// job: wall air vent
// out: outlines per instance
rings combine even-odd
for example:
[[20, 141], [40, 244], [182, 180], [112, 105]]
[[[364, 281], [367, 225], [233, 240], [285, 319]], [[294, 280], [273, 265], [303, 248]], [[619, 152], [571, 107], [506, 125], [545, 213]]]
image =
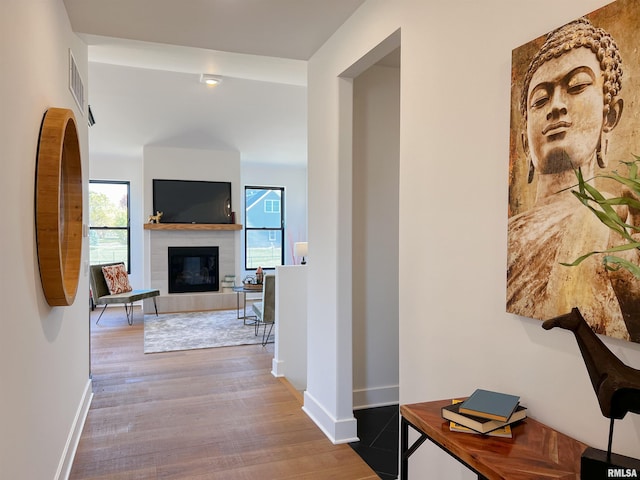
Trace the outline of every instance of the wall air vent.
[[85, 100], [84, 85], [81, 77], [74, 57], [70, 48], [69, 51], [69, 88], [77, 104], [82, 115], [84, 115], [84, 102]]

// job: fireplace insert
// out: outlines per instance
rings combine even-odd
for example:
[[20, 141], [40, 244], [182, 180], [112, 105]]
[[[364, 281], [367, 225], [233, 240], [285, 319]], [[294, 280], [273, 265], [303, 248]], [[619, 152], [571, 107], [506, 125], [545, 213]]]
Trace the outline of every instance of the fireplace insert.
[[217, 246], [204, 246], [199, 247], [168, 247], [168, 293], [202, 292], [219, 291], [219, 273], [218, 250]]

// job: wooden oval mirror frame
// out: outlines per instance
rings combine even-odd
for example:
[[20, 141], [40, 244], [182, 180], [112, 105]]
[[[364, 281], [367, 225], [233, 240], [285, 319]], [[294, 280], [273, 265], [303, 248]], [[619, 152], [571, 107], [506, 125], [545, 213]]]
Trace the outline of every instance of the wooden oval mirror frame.
[[59, 108], [49, 108], [45, 114], [41, 125], [37, 157], [35, 191], [35, 208], [36, 240], [40, 275], [47, 303], [52, 306], [68, 306], [74, 302], [79, 280], [81, 259], [83, 203], [81, 157], [75, 117], [72, 110]]

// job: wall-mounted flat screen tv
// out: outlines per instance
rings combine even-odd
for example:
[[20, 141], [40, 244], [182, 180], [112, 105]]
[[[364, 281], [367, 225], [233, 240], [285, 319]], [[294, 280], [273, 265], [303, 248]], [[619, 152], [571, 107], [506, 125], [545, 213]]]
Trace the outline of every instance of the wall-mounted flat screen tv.
[[163, 212], [161, 223], [223, 224], [231, 223], [231, 182], [224, 182], [153, 179], [153, 212]]

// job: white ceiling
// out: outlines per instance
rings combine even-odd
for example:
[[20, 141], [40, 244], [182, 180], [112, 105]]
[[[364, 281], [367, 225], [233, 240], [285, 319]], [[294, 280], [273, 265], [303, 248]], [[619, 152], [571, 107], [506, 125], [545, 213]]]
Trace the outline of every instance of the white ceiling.
[[[94, 159], [113, 156], [140, 157], [144, 144], [199, 148], [239, 150], [243, 162], [306, 165], [306, 61], [365, 0], [64, 0], [73, 28], [89, 45], [88, 100], [97, 123], [89, 130], [89, 152]], [[212, 73], [223, 77], [223, 82], [213, 89], [199, 82], [200, 73]]]
[[174, 45], [188, 46], [229, 52], [303, 60], [307, 60], [346, 19], [362, 4], [365, 0], [64, 0], [74, 31], [98, 35]]

